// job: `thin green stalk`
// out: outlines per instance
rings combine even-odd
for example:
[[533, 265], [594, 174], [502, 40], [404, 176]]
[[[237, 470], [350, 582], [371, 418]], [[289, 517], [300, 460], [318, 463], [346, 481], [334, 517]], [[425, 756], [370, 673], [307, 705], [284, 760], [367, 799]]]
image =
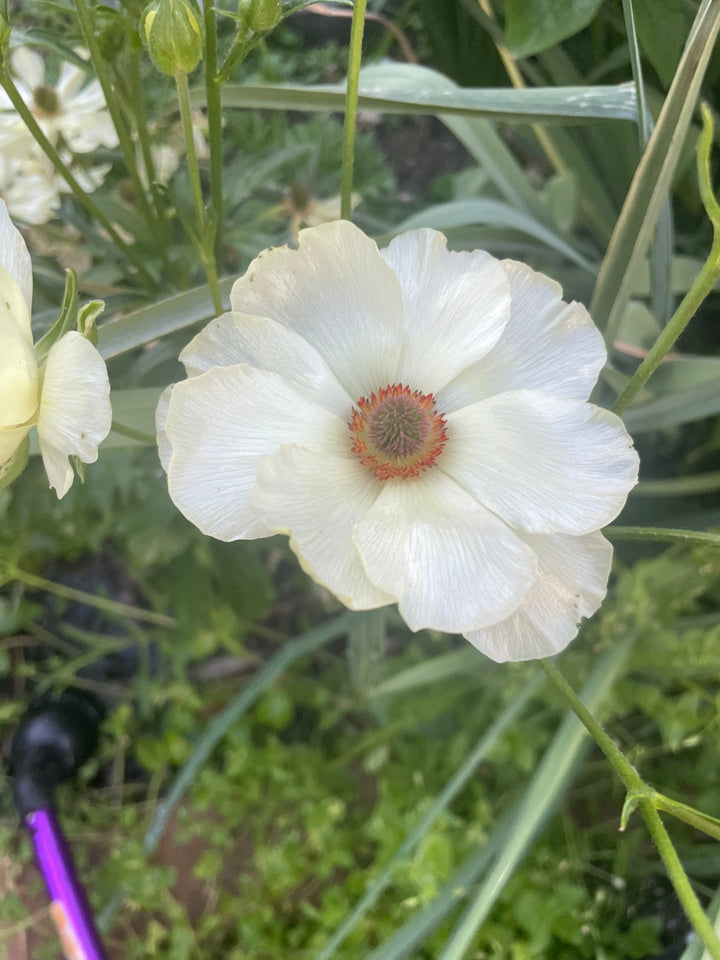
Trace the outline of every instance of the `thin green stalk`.
[[654, 805], [648, 800], [641, 800], [638, 805], [639, 810], [665, 865], [669, 877], [674, 887], [683, 908], [690, 922], [704, 944], [706, 949], [714, 960], [720, 960], [720, 941], [697, 898], [670, 838]]
[[712, 471], [707, 473], [653, 480], [641, 481], [633, 491], [633, 495], [648, 497], [666, 497], [698, 495], [714, 492], [720, 489], [720, 471]]
[[359, 75], [362, 57], [362, 45], [366, 4], [366, 0], [354, 0], [349, 53], [343, 143], [341, 202], [341, 218], [349, 220], [351, 216], [355, 137], [359, 86]]
[[187, 74], [180, 70], [175, 77], [178, 100], [182, 122], [191, 186], [195, 205], [198, 233], [201, 238], [204, 233], [205, 215], [198, 161], [194, 143]]
[[135, 440], [147, 446], [154, 446], [156, 443], [156, 438], [148, 434], [123, 425], [113, 419], [111, 426], [112, 432]]
[[136, 119], [136, 130], [157, 220], [164, 236], [164, 244], [169, 244], [169, 234], [167, 218], [160, 192], [157, 188], [156, 182], [157, 178], [148, 135], [147, 118], [145, 107], [145, 101], [140, 74], [140, 55], [138, 49], [132, 49], [129, 54], [130, 68], [130, 86], [132, 93], [132, 106]]
[[573, 711], [603, 752], [627, 790], [628, 796], [623, 817], [623, 825], [627, 813], [637, 806], [657, 847], [685, 913], [714, 960], [720, 960], [720, 943], [697, 898], [652, 800], [654, 794], [580, 699], [562, 674], [551, 660], [540, 660], [541, 665], [549, 677], [568, 702]]
[[61, 598], [88, 605], [108, 613], [131, 618], [167, 628], [172, 628], [176, 627], [176, 621], [170, 617], [137, 607], [95, 595], [51, 581], [19, 569], [11, 565], [6, 565], [2, 571], [3, 579], [20, 582], [31, 588], [51, 593]]
[[203, 199], [199, 166], [194, 141], [187, 74], [180, 70], [175, 76], [177, 93], [185, 141], [188, 167], [195, 207], [197, 226], [197, 238], [198, 248], [209, 284], [215, 310], [218, 315], [222, 312], [222, 302], [219, 288], [214, 248], [208, 237], [208, 226]]
[[217, 42], [215, 9], [213, 3], [208, 2], [203, 4], [203, 12], [205, 24], [205, 79], [210, 161], [211, 201], [216, 223], [215, 248], [216, 252], [220, 250], [223, 221], [222, 168], [222, 130], [221, 85], [217, 68]]
[[701, 106], [703, 128], [697, 144], [697, 163], [699, 186], [703, 205], [713, 226], [713, 243], [706, 262], [675, 313], [650, 350], [613, 406], [613, 411], [620, 415], [626, 410], [660, 364], [713, 288], [720, 277], [720, 207], [713, 193], [710, 166], [710, 157], [714, 134], [712, 114], [704, 102]]
[[6, 67], [0, 65], [0, 84], [4, 89], [16, 110], [35, 140], [58, 172], [67, 183], [75, 197], [93, 219], [97, 221], [108, 233], [116, 245], [137, 269], [147, 284], [154, 287], [155, 282], [145, 268], [142, 258], [132, 246], [123, 241], [108, 218], [82, 188], [72, 174], [44, 133], [24, 101]]
[[703, 302], [712, 291], [720, 275], [720, 235], [714, 242], [709, 256], [701, 271], [671, 319], [651, 348], [625, 388], [613, 405], [612, 410], [619, 415], [624, 413], [655, 371], [682, 333]]
[[573, 711], [606, 756], [618, 776], [629, 791], [642, 792], [647, 788], [639, 775], [575, 692], [551, 659], [544, 659], [539, 662], [549, 677], [566, 699]]
[[105, 97], [106, 104], [115, 128], [128, 172], [135, 188], [137, 198], [149, 227], [160, 243], [162, 240], [157, 219], [149, 202], [137, 169], [134, 147], [125, 122], [107, 66], [107, 62], [100, 49], [90, 13], [84, 0], [75, 0], [75, 7], [85, 42]]
[[720, 534], [698, 531], [679, 529], [632, 526], [617, 526], [613, 525], [605, 528], [603, 532], [606, 537], [612, 541], [617, 540], [644, 540], [660, 542], [682, 542], [690, 544], [716, 546], [720, 547]]

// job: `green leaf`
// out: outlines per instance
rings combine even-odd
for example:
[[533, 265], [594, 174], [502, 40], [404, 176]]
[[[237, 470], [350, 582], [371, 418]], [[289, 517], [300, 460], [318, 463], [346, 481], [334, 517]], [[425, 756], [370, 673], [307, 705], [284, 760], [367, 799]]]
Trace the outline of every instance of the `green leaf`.
[[516, 230], [533, 237], [548, 247], [558, 252], [590, 273], [594, 275], [594, 266], [561, 237], [538, 222], [530, 216], [504, 203], [488, 199], [469, 200], [466, 199], [432, 206], [402, 222], [396, 229], [398, 233], [423, 227], [431, 227], [441, 230], [447, 230], [457, 227], [477, 224], [488, 225], [501, 229], [509, 229]]
[[633, 272], [644, 257], [668, 195], [703, 79], [720, 25], [720, 0], [704, 0], [694, 24], [680, 64], [650, 140], [636, 171], [601, 267], [589, 311], [598, 325], [605, 332], [606, 342], [612, 343], [630, 294]]
[[[516, 122], [537, 121], [566, 123], [573, 120], [612, 119], [636, 120], [637, 104], [634, 84], [628, 83], [619, 85], [513, 89], [509, 88], [461, 88], [435, 70], [414, 64], [383, 63], [361, 70], [359, 107], [391, 114], [447, 114]], [[223, 108], [299, 110], [306, 111], [342, 111], [344, 107], [345, 83], [330, 85], [271, 84], [255, 85], [228, 85], [223, 88]], [[194, 106], [204, 106], [204, 93], [197, 89], [190, 99]]]
[[[215, 314], [208, 286], [204, 285], [167, 299], [151, 306], [142, 308], [118, 320], [101, 325], [98, 329], [98, 349], [105, 360], [109, 359], [170, 333], [213, 318]], [[220, 282], [221, 295], [225, 304], [229, 306], [229, 293], [234, 277]]]
[[514, 56], [518, 58], [527, 57], [554, 46], [564, 39], [573, 35], [582, 29], [592, 20], [600, 6], [602, 0], [506, 0], [505, 7], [506, 33], [506, 44]]
[[34, 348], [36, 358], [39, 365], [44, 361], [53, 345], [66, 333], [75, 328], [77, 313], [77, 278], [74, 270], [68, 268], [65, 272], [65, 288], [60, 310], [58, 317], [46, 334], [36, 343]]
[[654, 68], [665, 86], [669, 86], [682, 53], [683, 39], [687, 32], [688, 26], [683, 0], [632, 0], [639, 43], [642, 51]]

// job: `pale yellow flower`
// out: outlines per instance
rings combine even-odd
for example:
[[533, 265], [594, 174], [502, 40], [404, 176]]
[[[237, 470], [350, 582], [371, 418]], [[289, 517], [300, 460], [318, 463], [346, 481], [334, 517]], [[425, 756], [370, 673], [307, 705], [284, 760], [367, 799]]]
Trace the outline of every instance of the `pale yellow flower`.
[[23, 238], [10, 220], [5, 204], [0, 200], [0, 469], [8, 463], [33, 427], [37, 428], [40, 450], [50, 485], [61, 499], [73, 483], [73, 472], [68, 459], [72, 454], [87, 463], [96, 461], [98, 444], [109, 434], [111, 423], [108, 376], [104, 362], [93, 345], [76, 331], [66, 332], [51, 348], [44, 362], [39, 366], [35, 356], [31, 326], [32, 274], [30, 258]]

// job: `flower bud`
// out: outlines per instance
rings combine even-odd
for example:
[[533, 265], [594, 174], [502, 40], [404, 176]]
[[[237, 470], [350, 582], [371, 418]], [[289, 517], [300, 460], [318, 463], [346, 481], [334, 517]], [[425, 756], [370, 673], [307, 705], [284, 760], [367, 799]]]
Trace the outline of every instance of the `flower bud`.
[[282, 0], [239, 0], [237, 18], [249, 33], [266, 33], [272, 30], [282, 19]]
[[194, 0], [154, 0], [144, 10], [141, 20], [141, 34], [148, 50], [155, 64], [163, 73], [172, 76], [193, 71], [202, 57], [204, 36], [201, 16]]

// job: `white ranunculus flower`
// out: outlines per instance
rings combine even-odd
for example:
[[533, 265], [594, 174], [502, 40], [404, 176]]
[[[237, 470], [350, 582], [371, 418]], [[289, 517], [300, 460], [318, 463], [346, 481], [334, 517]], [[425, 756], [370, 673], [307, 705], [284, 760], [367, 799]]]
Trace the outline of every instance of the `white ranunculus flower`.
[[38, 366], [33, 348], [31, 324], [32, 274], [30, 258], [23, 238], [11, 222], [4, 203], [0, 200], [0, 469], [12, 458], [33, 426], [37, 427], [40, 450], [50, 484], [61, 499], [72, 485], [74, 475], [68, 457], [73, 454], [88, 463], [96, 461], [98, 444], [108, 435], [111, 425], [110, 388], [105, 364], [95, 347], [76, 331], [66, 333], [52, 346], [43, 365]]
[[[49, 84], [46, 79], [44, 59], [38, 52], [22, 46], [11, 54], [11, 63], [19, 93], [49, 140], [57, 147], [61, 142], [71, 153], [89, 153], [101, 146], [112, 148], [118, 145], [118, 138], [105, 102], [103, 91], [97, 79], [87, 82], [87, 73], [77, 65], [67, 62], [62, 64], [56, 85]], [[22, 155], [28, 142], [35, 143], [3, 90], [0, 94], [0, 144], [4, 153], [14, 152]]]
[[180, 510], [205, 533], [226, 541], [285, 533], [305, 570], [353, 609], [368, 609], [396, 602], [410, 627], [463, 633], [474, 645], [496, 661], [529, 659], [557, 653], [576, 635], [581, 618], [594, 613], [605, 594], [613, 550], [598, 530], [617, 516], [638, 476], [638, 457], [619, 417], [586, 401], [606, 358], [602, 338], [582, 305], [564, 303], [559, 285], [518, 262], [497, 260], [485, 252], [451, 253], [442, 234], [425, 229], [398, 236], [384, 251], [349, 222], [336, 222], [301, 231], [298, 249], [280, 248], [262, 252], [231, 290], [232, 309], [198, 334], [181, 354], [189, 378], [165, 391], [158, 409], [158, 442], [171, 496]]

